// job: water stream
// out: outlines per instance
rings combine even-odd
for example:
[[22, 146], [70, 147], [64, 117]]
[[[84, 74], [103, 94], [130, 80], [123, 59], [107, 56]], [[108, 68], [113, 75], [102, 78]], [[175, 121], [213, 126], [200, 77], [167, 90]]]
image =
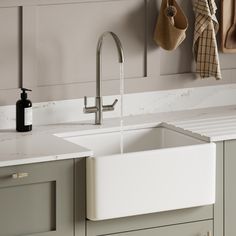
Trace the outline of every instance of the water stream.
[[124, 123], [123, 119], [124, 115], [124, 63], [120, 63], [120, 153], [123, 154], [124, 152]]

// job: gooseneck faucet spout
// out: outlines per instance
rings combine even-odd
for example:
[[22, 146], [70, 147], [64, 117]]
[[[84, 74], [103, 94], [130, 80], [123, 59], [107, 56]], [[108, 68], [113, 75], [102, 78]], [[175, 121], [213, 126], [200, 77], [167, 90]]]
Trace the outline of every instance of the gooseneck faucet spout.
[[85, 96], [84, 101], [85, 104], [84, 113], [95, 113], [95, 124], [99, 125], [103, 123], [102, 122], [103, 118], [102, 113], [106, 111], [113, 111], [115, 106], [118, 101], [116, 98], [112, 105], [103, 105], [103, 103], [101, 93], [101, 82], [102, 78], [101, 69], [102, 68], [101, 61], [102, 47], [104, 38], [108, 35], [111, 35], [115, 42], [117, 48], [119, 64], [124, 62], [124, 54], [121, 42], [117, 35], [113, 32], [107, 31], [102, 34], [99, 38], [97, 46], [96, 59], [96, 95], [95, 106], [93, 107], [87, 107], [87, 99]]
[[109, 34], [112, 36], [115, 42], [117, 49], [118, 53], [118, 57], [119, 63], [123, 63], [124, 61], [124, 55], [122, 45], [120, 40], [116, 34], [112, 32], [108, 31], [104, 33], [100, 36], [100, 37], [98, 41], [97, 48], [96, 60], [97, 72], [96, 83], [97, 81], [96, 91], [97, 97], [100, 97], [101, 95], [101, 76], [102, 78], [101, 71], [101, 56], [103, 41], [106, 35], [107, 36]]

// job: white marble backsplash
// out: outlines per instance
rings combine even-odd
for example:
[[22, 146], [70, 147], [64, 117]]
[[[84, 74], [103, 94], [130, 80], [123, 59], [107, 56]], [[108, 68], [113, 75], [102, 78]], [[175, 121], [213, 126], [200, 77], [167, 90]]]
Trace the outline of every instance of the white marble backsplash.
[[[124, 112], [125, 116], [129, 116], [165, 112], [186, 110], [220, 106], [235, 105], [236, 103], [236, 84], [230, 84], [226, 85], [223, 85], [204, 87], [170, 90], [130, 94], [124, 95]], [[83, 111], [84, 104], [83, 99], [76, 99], [72, 100], [54, 101], [33, 104], [33, 125], [42, 125], [49, 124], [70, 122], [90, 120], [94, 119], [94, 114], [84, 114]], [[15, 128], [15, 105], [10, 106], [0, 106], [0, 129], [10, 129]], [[120, 116], [120, 103], [117, 103], [115, 110], [116, 111], [104, 113], [104, 118], [112, 118]], [[115, 96], [110, 96], [104, 97], [104, 104], [112, 104], [115, 98], [119, 99], [119, 95]], [[94, 105], [94, 98], [88, 98], [88, 106]]]

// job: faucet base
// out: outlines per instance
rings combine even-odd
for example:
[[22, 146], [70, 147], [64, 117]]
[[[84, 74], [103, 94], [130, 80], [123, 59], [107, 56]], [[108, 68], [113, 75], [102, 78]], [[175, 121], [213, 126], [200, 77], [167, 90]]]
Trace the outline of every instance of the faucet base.
[[97, 125], [101, 125], [102, 123], [103, 118], [102, 113], [103, 100], [102, 97], [96, 97], [96, 101], [95, 105], [96, 104], [95, 106], [97, 107], [97, 110], [95, 114], [95, 124]]

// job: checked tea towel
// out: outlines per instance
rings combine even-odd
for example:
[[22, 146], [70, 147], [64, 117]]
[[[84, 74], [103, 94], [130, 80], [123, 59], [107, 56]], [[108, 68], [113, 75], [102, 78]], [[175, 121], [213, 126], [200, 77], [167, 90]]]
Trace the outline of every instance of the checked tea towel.
[[222, 78], [221, 73], [219, 59], [216, 37], [217, 31], [218, 33], [219, 25], [215, 15], [217, 8], [214, 0], [193, 0], [193, 7], [195, 14], [195, 25], [193, 46], [193, 50], [194, 56], [196, 63], [196, 71], [200, 76], [202, 78], [214, 77], [218, 80]]

